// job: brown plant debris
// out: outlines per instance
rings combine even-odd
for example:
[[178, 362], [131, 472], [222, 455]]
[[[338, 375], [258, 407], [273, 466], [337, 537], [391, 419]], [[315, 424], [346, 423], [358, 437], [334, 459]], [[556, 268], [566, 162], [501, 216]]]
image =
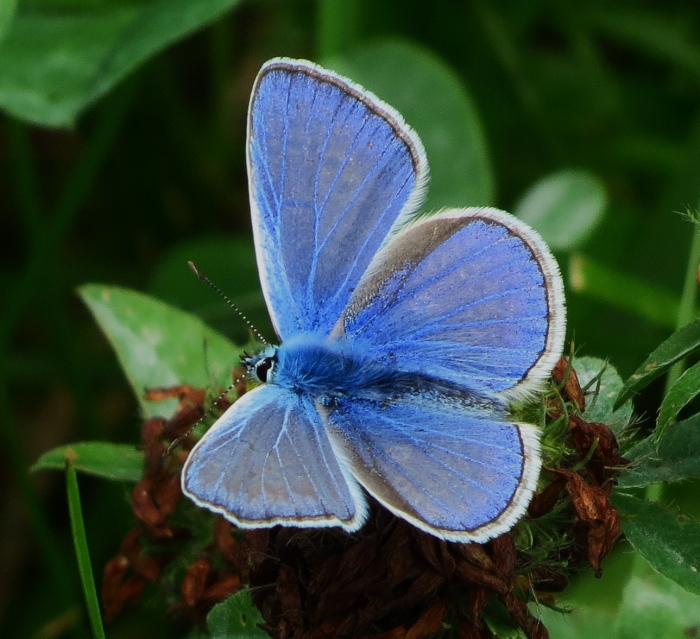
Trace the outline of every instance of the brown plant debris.
[[584, 393], [580, 385], [576, 372], [572, 366], [570, 360], [565, 357], [561, 357], [552, 372], [552, 377], [556, 383], [562, 387], [562, 394], [564, 399], [572, 403], [582, 413], [585, 408], [585, 398]]
[[[179, 478], [182, 465], [194, 442], [190, 431], [203, 415], [204, 391], [185, 386], [148, 391], [149, 399], [179, 398], [179, 410], [172, 419], [149, 418], [142, 427], [142, 445], [145, 453], [144, 476], [133, 490], [133, 508], [138, 524], [125, 538], [119, 553], [105, 568], [102, 593], [105, 617], [111, 619], [127, 604], [139, 597], [147, 586], [159, 583], [169, 603], [169, 612], [201, 624], [212, 606], [247, 584], [265, 620], [264, 629], [278, 639], [372, 638], [379, 639], [419, 639], [437, 636], [444, 630], [463, 638], [492, 637], [484, 618], [487, 606], [497, 605], [530, 639], [546, 639], [548, 632], [526, 605], [535, 596], [545, 602], [568, 584], [567, 567], [589, 564], [599, 576], [602, 561], [619, 535], [619, 517], [609, 500], [616, 469], [621, 463], [614, 435], [604, 424], [590, 424], [579, 416], [585, 402], [575, 373], [565, 359], [554, 370], [565, 402], [572, 407], [569, 423], [570, 464], [565, 468], [546, 468], [542, 475], [553, 479], [531, 500], [528, 523], [535, 530], [557, 514], [561, 537], [568, 541], [537, 553], [531, 544], [517, 550], [518, 528], [484, 544], [447, 543], [419, 530], [372, 502], [366, 526], [352, 536], [337, 529], [276, 528], [239, 531], [223, 518], [197, 508], [182, 497]], [[551, 417], [560, 419], [566, 409], [549, 407]]]
[[604, 487], [587, 484], [580, 475], [572, 471], [547, 469], [564, 480], [563, 486], [570, 496], [578, 517], [575, 527], [577, 543], [586, 552], [588, 561], [594, 570], [597, 577], [601, 577], [601, 562], [610, 551], [621, 532], [619, 513], [611, 504], [609, 498], [612, 487], [610, 482]]

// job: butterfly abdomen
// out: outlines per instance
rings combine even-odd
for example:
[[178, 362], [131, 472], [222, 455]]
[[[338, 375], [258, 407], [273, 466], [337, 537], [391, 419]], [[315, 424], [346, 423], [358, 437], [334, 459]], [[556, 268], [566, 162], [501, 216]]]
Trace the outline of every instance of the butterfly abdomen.
[[412, 396], [421, 397], [424, 402], [431, 397], [442, 404], [449, 403], [460, 409], [482, 409], [499, 410], [504, 406], [501, 400], [452, 383], [425, 375], [418, 371], [404, 371], [383, 363], [373, 361], [354, 349], [350, 343], [342, 340], [330, 340], [310, 335], [300, 335], [279, 347], [277, 351], [278, 365], [272, 383], [289, 389], [298, 394], [327, 403], [342, 401], [345, 396], [380, 402], [389, 402], [401, 398], [408, 399]]

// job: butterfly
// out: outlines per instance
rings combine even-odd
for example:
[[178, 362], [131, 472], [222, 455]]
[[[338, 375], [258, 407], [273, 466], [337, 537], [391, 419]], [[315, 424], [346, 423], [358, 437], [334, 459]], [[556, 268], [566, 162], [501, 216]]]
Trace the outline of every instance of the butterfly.
[[248, 115], [247, 160], [255, 248], [262, 289], [280, 344], [243, 360], [250, 375], [260, 384], [237, 400], [204, 435], [191, 452], [182, 471], [182, 491], [198, 505], [221, 514], [240, 528], [283, 526], [360, 528], [368, 516], [367, 493], [400, 518], [437, 537], [458, 542], [483, 542], [510, 529], [521, 518], [536, 488], [541, 464], [538, 428], [510, 419], [509, 402], [528, 397], [541, 386], [562, 353], [565, 325], [563, 285], [558, 266], [541, 236], [518, 219], [494, 208], [447, 209], [428, 216], [416, 216], [427, 185], [428, 167], [422, 141], [396, 110], [352, 81], [308, 61], [279, 58], [265, 62], [254, 83]]

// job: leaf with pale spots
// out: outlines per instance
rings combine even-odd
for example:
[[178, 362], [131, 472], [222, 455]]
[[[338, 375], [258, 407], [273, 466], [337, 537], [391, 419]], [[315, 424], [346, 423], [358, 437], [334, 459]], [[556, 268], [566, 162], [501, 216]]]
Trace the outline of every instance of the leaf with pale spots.
[[622, 529], [627, 539], [638, 553], [657, 571], [675, 582], [690, 592], [700, 595], [700, 522], [677, 510], [660, 504], [629, 495], [619, 494], [613, 496], [613, 503], [620, 511]]

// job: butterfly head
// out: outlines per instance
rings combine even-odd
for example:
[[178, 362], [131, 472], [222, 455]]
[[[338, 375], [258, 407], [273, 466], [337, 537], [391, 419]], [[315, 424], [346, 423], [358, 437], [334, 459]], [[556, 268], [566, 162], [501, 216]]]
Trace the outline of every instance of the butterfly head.
[[264, 383], [268, 383], [272, 382], [275, 376], [278, 362], [278, 348], [271, 346], [256, 354], [252, 355], [244, 353], [241, 360], [248, 373], [258, 381]]

